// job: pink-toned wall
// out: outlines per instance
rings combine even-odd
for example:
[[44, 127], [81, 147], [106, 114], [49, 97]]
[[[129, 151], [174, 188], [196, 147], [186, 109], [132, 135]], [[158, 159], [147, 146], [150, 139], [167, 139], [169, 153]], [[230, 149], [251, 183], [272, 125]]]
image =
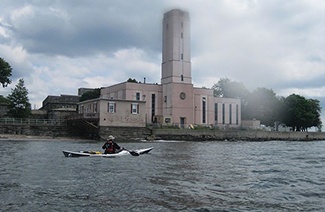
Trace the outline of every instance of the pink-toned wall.
[[[161, 85], [155, 84], [131, 83], [123, 83], [101, 89], [101, 96], [112, 100], [112, 101], [118, 98], [117, 100], [136, 100], [136, 93], [140, 93], [140, 100], [145, 102], [145, 123], [152, 123], [151, 108], [152, 103], [151, 98], [152, 93], [156, 95], [155, 108], [155, 115], [162, 116], [163, 124], [165, 124], [166, 117], [171, 122], [166, 124], [180, 124], [180, 119], [184, 117], [184, 126], [187, 127], [191, 124], [198, 125], [213, 125], [222, 126], [237, 127], [241, 125], [241, 114], [240, 99], [214, 97], [212, 89], [202, 88], [194, 88], [192, 84], [178, 83], [173, 83]], [[205, 123], [203, 121], [203, 112], [202, 103], [204, 97], [206, 101]], [[215, 104], [218, 104], [217, 123], [215, 120]], [[186, 97], [185, 99], [180, 98], [180, 93], [185, 93]], [[166, 102], [164, 96], [162, 96], [162, 92], [166, 94]], [[231, 108], [231, 115], [230, 112], [230, 106]]]
[[[145, 120], [145, 103], [144, 101], [140, 101], [110, 100], [102, 100], [100, 103], [100, 116], [99, 125], [102, 126], [114, 126], [135, 127], [144, 127], [146, 123]], [[116, 112], [114, 113], [109, 113], [107, 107], [108, 109], [108, 105], [109, 101], [116, 104]], [[135, 103], [139, 105], [139, 110], [137, 114], [132, 114], [131, 109], [131, 103]]]
[[[145, 127], [146, 123], [146, 118], [145, 107], [146, 103], [144, 101], [120, 100], [114, 99], [101, 98], [97, 99], [89, 100], [83, 102], [79, 104], [79, 113], [83, 115], [82, 117], [86, 119], [91, 120], [91, 118], [95, 119], [99, 119], [98, 121], [99, 126], [112, 126], [135, 127]], [[137, 114], [132, 114], [131, 110], [131, 106], [132, 102], [139, 105], [139, 110]], [[114, 103], [116, 109], [114, 113], [108, 113], [108, 102]], [[93, 106], [97, 104], [97, 107]]]
[[[212, 89], [202, 88], [194, 88], [193, 92], [194, 98], [194, 123], [202, 125], [219, 125], [217, 126], [226, 125], [232, 127], [236, 127], [240, 126], [241, 122], [241, 108], [240, 99], [226, 98], [222, 98], [214, 97]], [[202, 123], [203, 117], [202, 98], [204, 97], [206, 98], [206, 123]], [[215, 104], [218, 104], [218, 112], [217, 116], [218, 118], [217, 122], [215, 122]], [[225, 116], [225, 123], [223, 124], [223, 120], [222, 117], [224, 112]], [[231, 105], [231, 111], [232, 113], [230, 117], [229, 105]], [[223, 103], [225, 111], [223, 112]], [[229, 120], [231, 116], [231, 121]], [[237, 106], [238, 111], [236, 109]]]
[[[185, 126], [187, 126], [194, 123], [193, 118], [193, 85], [191, 84], [175, 83], [169, 83], [171, 84], [163, 85], [163, 89], [165, 89], [165, 93], [167, 97], [167, 101], [163, 103], [163, 113], [162, 115], [167, 118], [170, 118], [172, 124], [179, 124], [181, 118], [185, 118]], [[181, 98], [181, 93], [185, 93], [185, 98]]]
[[101, 97], [110, 99], [127, 100], [136, 100], [136, 93], [140, 93], [140, 101], [146, 101], [145, 108], [146, 120], [147, 124], [152, 122], [152, 118], [151, 114], [152, 96], [154, 93], [155, 97], [155, 115], [161, 115], [162, 113], [162, 98], [161, 85], [156, 84], [142, 83], [137, 83], [126, 82], [122, 83], [107, 87], [101, 89]]

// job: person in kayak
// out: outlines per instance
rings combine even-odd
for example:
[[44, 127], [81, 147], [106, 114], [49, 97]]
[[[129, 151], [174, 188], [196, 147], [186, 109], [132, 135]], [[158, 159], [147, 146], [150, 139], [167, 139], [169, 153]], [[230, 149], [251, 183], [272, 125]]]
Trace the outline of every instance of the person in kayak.
[[104, 154], [111, 154], [119, 152], [123, 150], [123, 148], [121, 148], [115, 141], [114, 143], [115, 137], [111, 135], [110, 135], [107, 140], [102, 147], [102, 149], [106, 149], [105, 150]]

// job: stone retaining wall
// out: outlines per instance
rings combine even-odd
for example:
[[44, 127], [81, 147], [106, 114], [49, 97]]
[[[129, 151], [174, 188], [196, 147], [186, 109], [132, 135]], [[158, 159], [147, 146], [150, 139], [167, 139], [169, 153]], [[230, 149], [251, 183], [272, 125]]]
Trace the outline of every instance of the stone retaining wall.
[[70, 135], [69, 129], [65, 126], [46, 125], [44, 126], [24, 125], [19, 125], [13, 124], [15, 125], [10, 125], [6, 124], [8, 125], [1, 125], [0, 128], [0, 134], [11, 134], [18, 135], [35, 136], [39, 136], [60, 137], [69, 137]]
[[22, 125], [18, 125], [14, 124], [10, 125], [6, 124], [7, 125], [0, 125], [0, 134], [24, 135], [29, 136], [67, 137], [72, 137], [81, 136], [94, 139], [98, 139], [98, 137], [107, 138], [110, 134], [116, 137], [117, 141], [134, 141], [147, 139], [148, 140], [153, 140], [157, 139], [170, 140], [201, 141], [222, 141], [226, 140], [233, 141], [257, 141], [280, 140], [299, 140], [303, 141], [308, 140], [325, 140], [325, 132], [280, 132], [272, 131], [250, 130], [235, 130], [231, 131], [221, 130], [206, 130], [174, 129], [153, 129], [151, 130], [147, 128], [137, 127], [101, 127], [97, 130], [96, 135], [91, 136], [83, 135], [78, 131], [74, 131], [71, 126], [50, 125], [46, 126]]
[[112, 136], [116, 137], [117, 142], [122, 141], [128, 141], [141, 140], [146, 139], [151, 136], [151, 130], [141, 127], [100, 127], [99, 131], [99, 135], [103, 138], [106, 138], [110, 135], [114, 135]]
[[179, 129], [154, 129], [153, 134], [156, 139], [159, 138], [165, 140], [177, 140], [200, 141], [225, 140], [231, 140], [238, 141], [236, 140], [247, 141], [245, 140], [254, 141], [282, 140], [325, 140], [325, 133], [321, 132], [281, 132], [271, 131], [249, 130], [244, 131], [236, 130], [232, 131], [214, 130], [201, 130]]

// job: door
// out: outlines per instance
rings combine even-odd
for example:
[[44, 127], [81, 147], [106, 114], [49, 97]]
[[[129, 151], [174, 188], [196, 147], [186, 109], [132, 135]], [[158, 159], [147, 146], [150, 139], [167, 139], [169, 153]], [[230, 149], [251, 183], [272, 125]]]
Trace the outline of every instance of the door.
[[183, 128], [185, 127], [185, 117], [180, 117], [180, 127]]

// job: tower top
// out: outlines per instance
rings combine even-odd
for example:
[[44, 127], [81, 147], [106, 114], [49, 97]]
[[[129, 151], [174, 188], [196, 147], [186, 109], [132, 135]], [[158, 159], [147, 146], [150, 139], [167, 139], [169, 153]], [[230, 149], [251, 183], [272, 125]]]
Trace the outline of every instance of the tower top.
[[181, 9], [173, 9], [169, 11], [164, 14], [164, 18], [166, 18], [174, 16], [181, 17], [183, 16], [185, 18], [189, 18], [189, 13], [185, 11], [179, 10]]
[[178, 9], [174, 9], [169, 11], [164, 14], [163, 23], [163, 37], [162, 44], [163, 42], [162, 61], [162, 73], [161, 84], [174, 83], [192, 84], [191, 73], [191, 67], [190, 44], [190, 22], [189, 13]]

